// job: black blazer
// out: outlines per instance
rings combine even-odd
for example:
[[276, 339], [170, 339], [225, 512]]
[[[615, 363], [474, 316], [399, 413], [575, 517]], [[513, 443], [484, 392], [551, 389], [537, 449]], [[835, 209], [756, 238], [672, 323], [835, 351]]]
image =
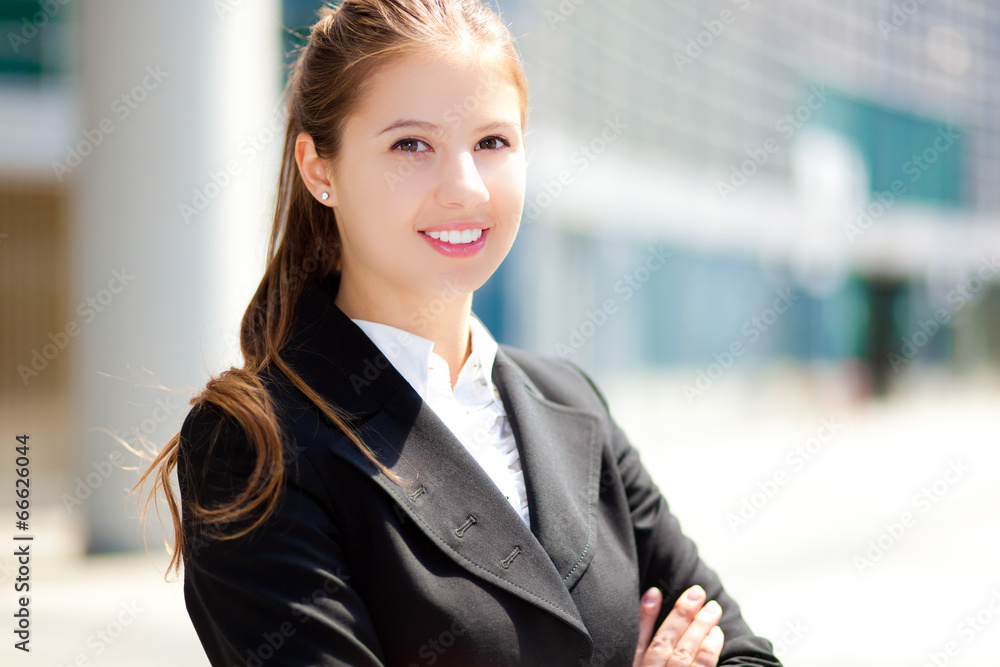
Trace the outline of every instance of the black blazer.
[[[720, 665], [780, 665], [768, 641], [753, 635], [714, 572], [703, 563], [609, 411], [604, 397], [577, 366], [500, 345], [492, 374], [511, 422], [524, 471], [531, 523], [530, 531], [479, 465], [360, 328], [333, 304], [341, 276], [335, 271], [306, 290], [298, 307], [295, 330], [282, 356], [320, 394], [359, 419], [358, 432], [385, 465], [413, 484], [405, 489], [382, 474], [272, 366], [265, 373], [285, 433], [286, 483], [277, 512], [260, 528], [239, 540], [208, 540], [184, 511], [184, 529], [192, 550], [185, 556], [184, 591], [188, 611], [212, 665], [493, 666], [631, 666], [637, 641], [639, 596], [651, 585], [660, 587], [665, 597], [657, 628], [681, 592], [697, 582], [722, 606], [725, 642]], [[223, 499], [243, 485], [255, 462], [238, 430], [212, 406], [192, 409], [182, 426], [178, 472], [183, 508], [195, 496], [203, 502]]]

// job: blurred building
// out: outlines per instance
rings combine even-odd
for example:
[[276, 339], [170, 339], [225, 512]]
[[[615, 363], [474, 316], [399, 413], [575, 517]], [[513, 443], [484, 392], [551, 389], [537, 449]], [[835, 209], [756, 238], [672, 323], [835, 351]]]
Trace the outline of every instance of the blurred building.
[[[503, 332], [520, 345], [564, 355], [599, 373], [661, 365], [707, 369], [737, 345], [733, 364], [746, 367], [779, 359], [826, 363], [865, 358], [883, 381], [899, 380], [913, 365], [925, 362], [967, 367], [997, 361], [995, 253], [998, 249], [1000, 200], [1000, 8], [985, 2], [883, 1], [845, 4], [828, 0], [642, 2], [509, 0], [500, 4], [525, 56], [533, 98], [527, 141], [532, 161], [524, 227], [494, 300], [483, 299], [482, 307], [504, 313]], [[646, 275], [650, 244], [668, 250], [672, 259]], [[788, 289], [794, 301], [785, 312], [770, 312], [778, 291]]]
[[[887, 388], [920, 363], [979, 369], [999, 359], [995, 254], [1000, 251], [1000, 7], [981, 1], [698, 0], [497, 0], [523, 54], [532, 95], [528, 133], [529, 187], [520, 236], [506, 263], [476, 297], [473, 308], [501, 341], [565, 357], [596, 374], [669, 367], [713, 383], [732, 368], [747, 370], [781, 361], [839, 365], [861, 358]], [[123, 446], [163, 446], [187, 411], [187, 397], [156, 388], [196, 389], [212, 373], [238, 361], [235, 328], [259, 277], [273, 186], [283, 62], [320, 4], [317, 0], [180, 2], [150, 6], [120, 1], [0, 0], [0, 420], [5, 437], [30, 427], [41, 477], [37, 495], [75, 523], [86, 516], [87, 543], [93, 551], [138, 546], [138, 531], [122, 510], [138, 461], [119, 459]]]
[[[261, 172], [273, 173], [272, 131], [281, 80], [281, 19], [279, 2], [179, 2], [154, 6], [113, 0], [79, 3], [62, 0], [4, 0], [0, 2], [0, 315], [3, 334], [0, 349], [0, 428], [7, 438], [26, 431], [31, 437], [33, 529], [48, 521], [49, 534], [80, 535], [90, 552], [142, 547], [134, 497], [126, 495], [147, 463], [135, 453], [157, 451], [178, 430], [192, 392], [239, 357], [235, 338], [240, 316], [260, 277], [268, 189], [261, 187]], [[153, 519], [149, 544], [161, 544]]]

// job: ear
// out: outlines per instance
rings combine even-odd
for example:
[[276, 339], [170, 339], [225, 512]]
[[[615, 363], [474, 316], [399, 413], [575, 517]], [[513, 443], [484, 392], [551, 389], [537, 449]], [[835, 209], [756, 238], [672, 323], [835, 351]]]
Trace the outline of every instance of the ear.
[[[333, 207], [337, 202], [337, 196], [335, 188], [327, 170], [327, 164], [317, 155], [313, 141], [309, 134], [302, 132], [296, 137], [295, 157], [299, 172], [306, 186], [317, 200], [322, 204]], [[325, 200], [320, 199], [323, 192], [329, 193], [329, 198]]]

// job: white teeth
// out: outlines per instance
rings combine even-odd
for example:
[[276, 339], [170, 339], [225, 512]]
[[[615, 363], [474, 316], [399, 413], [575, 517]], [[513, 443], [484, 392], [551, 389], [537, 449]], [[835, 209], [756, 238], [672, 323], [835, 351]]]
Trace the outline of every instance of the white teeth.
[[467, 244], [475, 241], [482, 236], [482, 229], [467, 229], [462, 231], [455, 230], [440, 232], [434, 231], [425, 233], [431, 237], [446, 242], [454, 244]]

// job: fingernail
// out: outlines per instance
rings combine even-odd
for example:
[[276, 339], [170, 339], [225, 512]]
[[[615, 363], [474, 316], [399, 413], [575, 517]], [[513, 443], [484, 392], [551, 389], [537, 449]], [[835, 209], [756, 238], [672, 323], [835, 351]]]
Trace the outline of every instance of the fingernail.
[[722, 629], [718, 626], [714, 626], [710, 631], [708, 636], [714, 640], [722, 639], [723, 635]]
[[709, 616], [717, 614], [721, 614], [721, 608], [717, 601], [712, 600], [702, 608], [701, 613]]
[[693, 601], [699, 600], [704, 594], [704, 590], [698, 585], [696, 585], [689, 589], [686, 595], [687, 599]]
[[654, 587], [646, 591], [642, 597], [641, 602], [642, 606], [652, 607], [655, 603], [655, 591], [658, 590]]

